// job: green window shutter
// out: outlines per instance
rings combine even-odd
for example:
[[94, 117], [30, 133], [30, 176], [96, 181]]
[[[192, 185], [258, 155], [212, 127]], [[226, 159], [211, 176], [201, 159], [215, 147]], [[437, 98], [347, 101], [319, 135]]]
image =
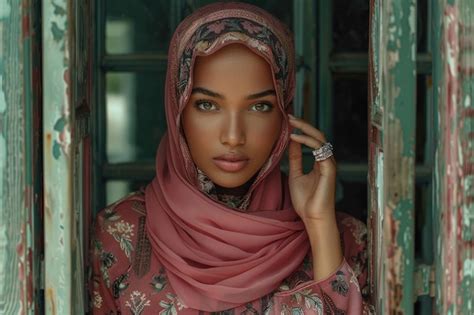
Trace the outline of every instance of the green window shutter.
[[41, 292], [42, 292], [41, 271], [43, 247], [41, 243], [42, 239], [42, 183], [41, 127], [41, 54], [35, 49], [41, 46], [41, 7], [40, 2], [12, 0], [0, 3], [0, 158], [0, 312], [4, 314], [37, 314], [42, 308]]
[[433, 50], [434, 66], [433, 81], [434, 91], [433, 96], [437, 115], [435, 115], [437, 139], [435, 163], [433, 203], [434, 233], [435, 244], [436, 296], [436, 311], [441, 314], [472, 314], [474, 310], [474, 262], [473, 258], [474, 214], [474, 81], [474, 47], [472, 43], [474, 36], [474, 2], [469, 0], [441, 1], [434, 1], [433, 18]]
[[396, 4], [374, 0], [371, 13], [370, 78], [369, 88], [370, 94], [369, 153], [370, 223], [372, 293], [377, 311], [382, 314], [397, 313], [414, 314], [414, 295], [413, 282], [415, 265], [414, 244], [415, 152], [416, 104], [415, 94], [416, 82], [415, 70], [416, 54], [416, 3], [411, 0], [403, 0]]

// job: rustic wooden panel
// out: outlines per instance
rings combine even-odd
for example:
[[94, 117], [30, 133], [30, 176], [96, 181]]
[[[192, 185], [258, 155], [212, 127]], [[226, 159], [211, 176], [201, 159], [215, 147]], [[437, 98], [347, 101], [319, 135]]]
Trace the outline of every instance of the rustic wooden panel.
[[414, 233], [413, 229], [414, 193], [416, 107], [415, 103], [416, 71], [416, 0], [391, 0], [385, 1], [371, 0], [371, 31], [369, 61], [369, 197], [370, 206], [369, 215], [371, 260], [370, 267], [372, 297], [378, 314], [413, 314], [414, 288], [413, 282], [414, 272]]
[[435, 104], [438, 110], [438, 141], [436, 153], [436, 172], [434, 179], [436, 189], [434, 195], [436, 228], [435, 232], [436, 242], [436, 295], [437, 313], [442, 314], [474, 314], [474, 261], [473, 257], [474, 237], [474, 77], [474, 2], [470, 0], [437, 0], [434, 9], [435, 28], [441, 30], [435, 39], [434, 48], [435, 55], [434, 64], [434, 76], [436, 89]]
[[39, 300], [40, 294], [41, 215], [41, 162], [39, 148], [40, 109], [41, 87], [39, 51], [40, 47], [39, 36], [40, 27], [38, 23], [39, 9], [37, 2], [13, 0], [0, 2], [0, 173], [0, 314], [38, 314], [41, 304]]
[[72, 101], [74, 130], [73, 143], [74, 174], [73, 179], [74, 193], [73, 200], [75, 212], [72, 235], [74, 251], [73, 256], [73, 268], [75, 276], [72, 288], [75, 299], [74, 304], [74, 314], [84, 314], [88, 310], [87, 269], [89, 265], [89, 245], [89, 233], [91, 225], [91, 191], [93, 186], [91, 182], [92, 140], [90, 136], [91, 114], [94, 85], [92, 62], [94, 53], [94, 26], [93, 1], [84, 0], [74, 2], [72, 9], [71, 22], [73, 26], [70, 31], [72, 44], [71, 55], [71, 62], [74, 66], [75, 71], [71, 78]]
[[69, 45], [70, 41], [70, 33], [68, 27], [71, 27], [69, 2], [65, 0], [42, 1], [43, 9], [43, 43], [45, 50], [43, 57], [43, 114], [44, 194], [45, 217], [44, 222], [45, 231], [44, 235], [45, 243], [45, 314], [73, 314], [75, 298], [72, 294], [72, 287], [78, 271], [72, 268], [75, 255], [75, 238], [73, 226], [75, 215], [73, 207], [72, 151], [71, 146], [72, 133], [71, 122], [71, 66]]
[[45, 227], [45, 296], [46, 314], [84, 314], [87, 310], [87, 282], [86, 275], [91, 208], [91, 155], [90, 116], [94, 74], [92, 66], [93, 48], [93, 13], [91, 0], [73, 1], [43, 1], [43, 42], [48, 49], [44, 56], [44, 143], [44, 151]]

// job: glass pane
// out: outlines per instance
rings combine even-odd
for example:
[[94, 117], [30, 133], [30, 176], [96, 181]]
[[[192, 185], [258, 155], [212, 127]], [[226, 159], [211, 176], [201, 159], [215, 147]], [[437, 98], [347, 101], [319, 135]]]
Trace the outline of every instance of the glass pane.
[[[347, 1], [345, 0], [332, 0], [333, 10], [333, 49], [337, 52], [367, 52], [368, 48], [369, 16], [370, 10], [369, 5], [370, 1], [360, 0]], [[418, 52], [424, 52], [428, 51], [428, 24], [429, 26], [428, 15], [429, 9], [427, 0], [417, 0], [417, 42]]]
[[369, 17], [369, 7], [370, 1], [364, 0], [353, 0], [349, 1], [345, 0], [332, 0], [333, 28], [333, 49], [337, 52], [368, 52]]
[[334, 151], [338, 162], [361, 163], [366, 163], [368, 159], [368, 152], [367, 108], [367, 75], [355, 75], [353, 76], [335, 77], [333, 88], [333, 113]]
[[351, 215], [365, 223], [367, 219], [367, 184], [363, 182], [338, 181], [337, 189], [337, 193], [341, 199], [336, 202], [336, 209], [339, 211], [344, 212]]
[[423, 263], [431, 264], [434, 258], [433, 256], [434, 250], [433, 252], [432, 225], [431, 202], [432, 189], [430, 184], [417, 183], [415, 186], [415, 228], [414, 232], [415, 236], [415, 257]]
[[417, 99], [416, 136], [416, 164], [422, 164], [425, 162], [425, 158], [430, 156], [429, 152], [432, 148], [428, 147], [427, 136], [427, 121], [431, 121], [431, 118], [427, 117], [427, 106], [430, 106], [429, 102], [430, 98], [428, 97], [431, 92], [431, 76], [421, 75], [417, 75]]
[[130, 193], [138, 190], [142, 187], [146, 186], [149, 182], [136, 181], [112, 180], [106, 182], [106, 204], [109, 205], [118, 200], [124, 197]]
[[106, 52], [110, 54], [121, 54], [141, 52], [159, 52], [166, 53], [172, 30], [170, 23], [171, 1], [165, 0], [146, 0], [124, 1], [106, 0]]
[[435, 302], [433, 297], [428, 296], [424, 295], [426, 296], [418, 296], [414, 306], [414, 314], [427, 315], [436, 313], [433, 310], [434, 305]]
[[415, 255], [419, 257], [421, 256], [420, 253], [422, 246], [422, 229], [425, 223], [426, 207], [425, 203], [426, 197], [425, 190], [422, 185], [415, 185], [415, 232]]
[[106, 78], [106, 129], [107, 133], [106, 142], [106, 149], [108, 162], [113, 163], [154, 160], [156, 150], [161, 137], [166, 129], [163, 101], [164, 82], [165, 72], [124, 73], [107, 73]]
[[[240, 2], [250, 3], [266, 10], [272, 14], [283, 22], [292, 30], [293, 16], [293, 1], [269, 0], [241, 0]], [[186, 10], [188, 14], [194, 10], [200, 7], [218, 1], [212, 0], [195, 0], [193, 5]]]
[[430, 9], [428, 6], [428, 0], [418, 0], [417, 3], [417, 52], [425, 52], [429, 51], [428, 46], [428, 27], [429, 23], [428, 18], [429, 14], [428, 13]]

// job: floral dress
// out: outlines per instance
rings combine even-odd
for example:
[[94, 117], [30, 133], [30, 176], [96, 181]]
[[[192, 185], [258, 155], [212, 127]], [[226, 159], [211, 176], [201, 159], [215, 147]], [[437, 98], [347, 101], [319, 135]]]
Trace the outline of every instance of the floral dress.
[[[147, 237], [145, 226], [146, 212], [143, 192], [136, 192], [99, 212], [96, 218], [94, 236], [92, 246], [92, 278], [90, 286], [92, 314], [130, 314], [134, 315], [157, 314], [207, 314], [209, 313], [187, 307], [175, 293], [167, 278], [166, 271], [152, 252], [151, 245]], [[363, 223], [346, 214], [338, 213], [337, 216], [344, 256], [344, 260], [336, 271], [325, 279], [318, 281], [313, 281], [312, 258], [310, 250], [299, 268], [282, 283], [279, 288], [270, 294], [235, 308], [210, 314], [367, 314], [371, 313], [363, 298], [367, 295], [367, 259], [366, 246], [367, 230]]]

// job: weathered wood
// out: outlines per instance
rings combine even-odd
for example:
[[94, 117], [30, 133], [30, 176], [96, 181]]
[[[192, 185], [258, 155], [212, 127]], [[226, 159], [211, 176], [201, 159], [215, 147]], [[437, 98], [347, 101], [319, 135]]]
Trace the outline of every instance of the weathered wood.
[[474, 77], [474, 2], [470, 0], [438, 0], [435, 4], [433, 17], [440, 34], [435, 37], [434, 46], [434, 82], [437, 92], [434, 103], [438, 110], [438, 141], [436, 153], [436, 172], [434, 176], [435, 189], [434, 196], [436, 227], [435, 231], [436, 245], [436, 295], [437, 313], [442, 314], [474, 314], [474, 261], [473, 257], [474, 237]]
[[93, 186], [91, 182], [92, 140], [90, 136], [91, 113], [94, 85], [92, 66], [92, 61], [94, 53], [94, 26], [93, 1], [85, 0], [74, 2], [72, 9], [70, 34], [71, 34], [71, 62], [74, 66], [75, 72], [71, 79], [73, 118], [74, 130], [72, 148], [74, 153], [73, 158], [74, 170], [73, 182], [74, 192], [73, 199], [75, 212], [72, 235], [73, 239], [73, 269], [74, 275], [72, 289], [72, 294], [75, 298], [74, 303], [74, 314], [83, 314], [88, 308], [87, 298], [88, 294], [88, 280], [86, 276], [89, 265], [89, 238], [91, 226], [91, 191]]
[[37, 52], [40, 46], [40, 24], [38, 24], [39, 8], [35, 1], [3, 0], [0, 3], [0, 95], [0, 280], [0, 314], [37, 314], [40, 309], [39, 292], [40, 288], [41, 216], [41, 164], [38, 132], [40, 121], [41, 82], [39, 77], [40, 65]]
[[44, 50], [43, 59], [43, 114], [44, 196], [45, 218], [44, 216], [45, 266], [45, 314], [76, 314], [74, 305], [77, 297], [72, 295], [72, 287], [77, 279], [77, 271], [72, 268], [75, 255], [75, 242], [74, 225], [75, 213], [73, 206], [72, 150], [71, 145], [72, 134], [71, 121], [71, 65], [69, 45], [70, 41], [70, 33], [68, 28], [73, 23], [70, 19], [70, 3], [66, 0], [42, 1], [43, 39]]
[[369, 201], [369, 214], [371, 261], [370, 265], [371, 291], [378, 314], [413, 314], [414, 288], [413, 282], [414, 272], [414, 190], [416, 105], [415, 107], [416, 67], [416, 0], [391, 0], [385, 1], [371, 0], [371, 31], [369, 59]]

